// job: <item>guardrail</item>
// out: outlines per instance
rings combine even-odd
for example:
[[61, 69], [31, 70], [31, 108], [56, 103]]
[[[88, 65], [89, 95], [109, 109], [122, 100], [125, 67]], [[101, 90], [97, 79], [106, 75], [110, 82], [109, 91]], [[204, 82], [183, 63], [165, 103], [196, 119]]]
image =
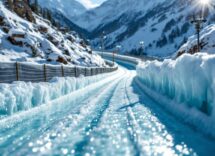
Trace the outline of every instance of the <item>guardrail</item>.
[[[163, 61], [165, 58], [158, 57], [154, 56], [143, 55], [139, 56], [135, 55], [122, 55], [115, 53], [115, 56], [123, 56], [124, 57], [138, 59], [144, 61], [150, 60], [151, 61], [155, 60], [159, 61]], [[113, 54], [113, 51], [103, 51], [103, 52], [98, 50], [94, 50], [94, 52], [100, 54], [100, 55], [104, 55], [105, 56], [107, 54]]]
[[119, 61], [129, 63], [134, 66], [137, 66], [141, 61], [141, 59], [129, 56], [116, 54], [117, 53], [103, 52], [105, 53], [98, 51], [94, 51], [95, 53], [100, 55], [104, 57], [110, 59], [108, 60], [112, 60], [112, 64], [115, 60], [116, 58], [118, 62]]
[[70, 67], [72, 66], [58, 65], [54, 65], [42, 64], [44, 65], [19, 62], [12, 62], [6, 63], [0, 62], [0, 83], [11, 83], [15, 81], [37, 82], [45, 82], [49, 81], [54, 77], [78, 77], [82, 75], [85, 76], [92, 76], [104, 73], [109, 73], [117, 70], [118, 66], [115, 65], [109, 61], [105, 62], [111, 67], [105, 68], [107, 67], [97, 67], [87, 68], [78, 66]]

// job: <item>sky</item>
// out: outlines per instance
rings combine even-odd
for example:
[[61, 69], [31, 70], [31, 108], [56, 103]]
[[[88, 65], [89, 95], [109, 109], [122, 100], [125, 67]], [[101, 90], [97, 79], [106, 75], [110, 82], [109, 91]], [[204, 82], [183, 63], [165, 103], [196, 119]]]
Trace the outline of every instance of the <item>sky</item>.
[[107, 0], [76, 0], [79, 2], [83, 4], [86, 8], [90, 9], [98, 6], [104, 2], [105, 1]]

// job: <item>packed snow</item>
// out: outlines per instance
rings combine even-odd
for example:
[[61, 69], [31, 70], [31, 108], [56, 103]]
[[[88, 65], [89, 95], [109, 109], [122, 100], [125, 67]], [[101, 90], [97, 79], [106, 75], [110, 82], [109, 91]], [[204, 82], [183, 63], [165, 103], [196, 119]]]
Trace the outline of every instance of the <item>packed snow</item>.
[[60, 63], [77, 65], [82, 66], [105, 66], [104, 60], [99, 56], [95, 54], [91, 54], [91, 50], [78, 35], [74, 32], [62, 32], [53, 27], [50, 22], [37, 15], [33, 14], [34, 18], [37, 19], [35, 23], [25, 20], [9, 10], [0, 2], [0, 16], [1, 20], [0, 25], [0, 61], [5, 62], [15, 61], [43, 63], [60, 64]]

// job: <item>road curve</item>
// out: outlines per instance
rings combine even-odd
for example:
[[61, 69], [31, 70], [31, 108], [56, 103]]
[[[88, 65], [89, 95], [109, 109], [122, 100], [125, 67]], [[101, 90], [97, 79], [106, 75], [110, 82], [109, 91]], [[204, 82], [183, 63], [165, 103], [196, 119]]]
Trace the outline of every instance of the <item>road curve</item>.
[[51, 103], [26, 112], [22, 112], [17, 115], [9, 117], [0, 122], [0, 147], [1, 155], [5, 156], [14, 155], [18, 156], [29, 155], [75, 155], [80, 156], [84, 155], [88, 156], [92, 155], [117, 156], [126, 155], [130, 156], [149, 155], [202, 155], [206, 156], [215, 153], [215, 140], [196, 132], [193, 128], [188, 126], [163, 109], [159, 104], [145, 94], [139, 87], [136, 82], [136, 71], [130, 67], [125, 67], [121, 66], [118, 71], [118, 75], [115, 79], [108, 83], [101, 84], [88, 90], [82, 90], [59, 99]]

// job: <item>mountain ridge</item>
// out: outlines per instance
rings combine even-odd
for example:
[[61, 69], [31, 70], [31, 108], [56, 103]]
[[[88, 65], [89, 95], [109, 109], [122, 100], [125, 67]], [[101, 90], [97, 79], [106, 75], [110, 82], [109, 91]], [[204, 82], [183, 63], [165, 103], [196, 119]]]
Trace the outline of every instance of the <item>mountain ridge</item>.
[[58, 11], [59, 12], [60, 12], [65, 16], [71, 19], [72, 18], [75, 16], [79, 15], [85, 12], [86, 11], [87, 11], [86, 7], [77, 1], [75, 0], [65, 0], [61, 1], [57, 0], [38, 0], [38, 4], [43, 8], [46, 8], [52, 10], [54, 12]]
[[[86, 12], [72, 19], [72, 22], [84, 29], [88, 30], [90, 34], [89, 38], [92, 40], [92, 47], [99, 48], [101, 43], [100, 39], [103, 32], [106, 32], [105, 48], [111, 50], [115, 50], [118, 44], [122, 45], [121, 53], [129, 53], [138, 54], [142, 53], [141, 48], [139, 42], [144, 40], [145, 44], [145, 52], [149, 55], [164, 57], [168, 57], [175, 53], [179, 49], [182, 44], [186, 42], [188, 38], [195, 33], [194, 26], [190, 23], [190, 18], [192, 14], [196, 12], [196, 5], [194, 0], [182, 0], [180, 1], [176, 0], [166, 1], [168, 0], [146, 1], [147, 0], [139, 1], [127, 0], [123, 1], [115, 0], [110, 0], [105, 2], [99, 7], [92, 10]], [[210, 16], [208, 23], [212, 21]]]

